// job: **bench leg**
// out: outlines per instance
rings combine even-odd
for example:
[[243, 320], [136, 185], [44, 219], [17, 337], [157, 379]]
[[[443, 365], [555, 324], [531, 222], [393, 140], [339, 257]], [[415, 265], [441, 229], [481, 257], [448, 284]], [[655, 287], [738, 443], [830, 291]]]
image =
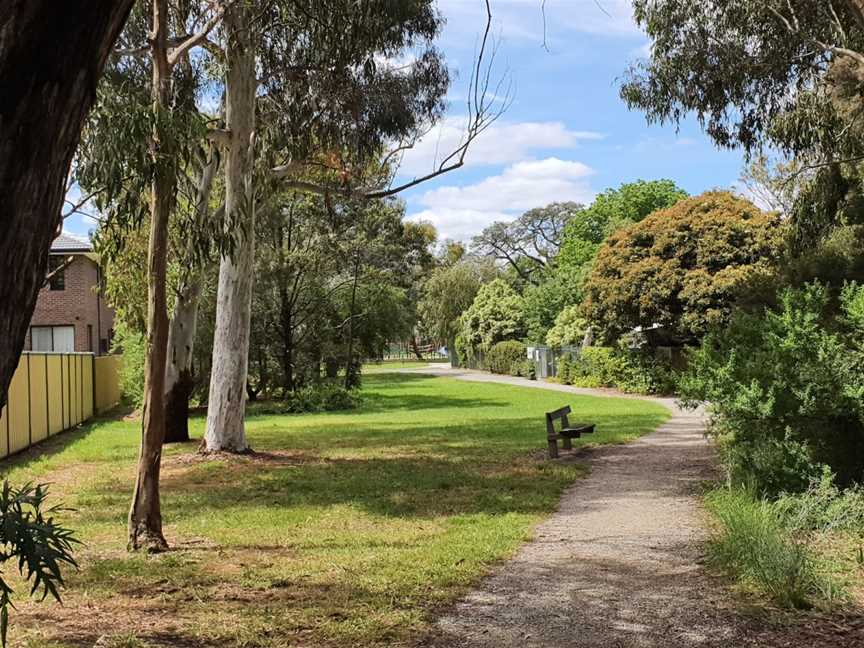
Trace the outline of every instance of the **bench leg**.
[[565, 450], [572, 450], [572, 442], [570, 438], [565, 436], [562, 440], [562, 448]]
[[558, 457], [558, 448], [556, 439], [548, 439], [548, 450], [549, 458], [553, 459]]

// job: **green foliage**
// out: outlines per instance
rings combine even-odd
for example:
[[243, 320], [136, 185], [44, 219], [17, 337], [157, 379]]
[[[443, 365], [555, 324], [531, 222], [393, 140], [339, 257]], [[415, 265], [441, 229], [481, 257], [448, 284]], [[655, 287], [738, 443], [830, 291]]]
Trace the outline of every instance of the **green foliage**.
[[560, 311], [555, 320], [554, 326], [549, 330], [546, 336], [546, 344], [551, 347], [555, 348], [559, 348], [563, 346], [577, 346], [581, 344], [588, 329], [588, 324], [581, 315], [579, 306], [569, 306]]
[[518, 282], [537, 285], [541, 282], [557, 257], [565, 228], [568, 222], [579, 214], [583, 208], [582, 204], [567, 202], [565, 203], [554, 203], [527, 211], [517, 219], [509, 222], [496, 222], [484, 229], [482, 233], [473, 238], [472, 247], [480, 254], [506, 264]]
[[[846, 64], [849, 58], [829, 54], [833, 46], [861, 51], [864, 33], [853, 2], [836, 3], [801, 0], [779, 3], [758, 0], [707, 0], [699, 3], [686, 0], [634, 0], [634, 18], [652, 41], [650, 59], [632, 66], [621, 94], [630, 107], [643, 109], [651, 122], [677, 121], [693, 113], [718, 145], [725, 147], [741, 146], [752, 151], [769, 141], [788, 151], [823, 149], [832, 158], [851, 157], [844, 126], [853, 124], [855, 119], [844, 122], [830, 104], [831, 87], [827, 87], [828, 62]], [[791, 119], [792, 128], [778, 122]]]
[[658, 210], [668, 208], [687, 196], [686, 192], [670, 180], [645, 181], [639, 180], [635, 182], [622, 184], [618, 189], [608, 189], [597, 196], [591, 206], [576, 213], [567, 224], [560, 252], [556, 260], [559, 267], [572, 269], [584, 266], [592, 261], [601, 243], [608, 235], [621, 228], [641, 221], [650, 214]]
[[437, 267], [425, 283], [422, 297], [418, 305], [418, 312], [425, 332], [435, 339], [450, 342], [456, 335], [459, 329], [459, 318], [472, 304], [483, 282], [494, 278], [494, 266], [472, 258], [466, 259], [460, 257], [457, 261]]
[[526, 347], [522, 342], [511, 340], [499, 342], [493, 345], [485, 355], [485, 360], [486, 368], [493, 373], [504, 374], [512, 374], [515, 366], [528, 358], [526, 356], [527, 352]]
[[842, 486], [861, 479], [864, 466], [864, 363], [861, 342], [862, 332], [858, 319], [864, 288], [851, 283], [842, 291], [838, 304], [833, 304], [828, 289], [820, 283], [782, 290], [778, 306], [765, 308], [759, 313], [737, 313], [725, 327], [711, 332], [691, 358], [689, 369], [680, 382], [680, 392], [686, 403], [710, 402], [713, 415], [713, 432], [722, 438], [730, 479], [735, 483], [744, 483], [770, 495], [801, 490], [822, 473], [822, 464], [829, 466]]
[[554, 272], [548, 273], [546, 277], [540, 284], [527, 286], [523, 292], [524, 306], [524, 316], [528, 340], [535, 342], [542, 342], [555, 322], [557, 316], [563, 310], [581, 301], [582, 272], [578, 269], [574, 270], [556, 268]]
[[799, 493], [784, 493], [774, 502], [775, 509], [782, 518], [786, 526], [794, 531], [814, 531], [823, 532], [848, 531], [864, 536], [864, 487], [856, 485], [843, 490], [839, 489], [835, 483], [834, 475], [826, 468], [819, 479], [813, 480], [806, 491]]
[[[29, 483], [17, 489], [4, 480], [0, 498], [0, 546], [4, 547], [0, 555], [0, 566], [11, 560], [17, 563], [17, 569], [26, 582], [33, 581], [30, 590], [31, 596], [41, 590], [41, 600], [49, 596], [60, 602], [59, 587], [64, 585], [61, 570], [66, 566], [77, 567], [72, 553], [74, 545], [78, 543], [73, 531], [63, 527], [54, 521], [54, 516], [66, 510], [58, 505], [46, 507], [48, 488], [45, 484], [33, 485]], [[7, 644], [8, 617], [13, 591], [7, 582], [0, 575], [0, 643], [4, 648]]]
[[116, 326], [113, 342], [113, 352], [122, 354], [122, 360], [119, 377], [123, 401], [138, 410], [143, 404], [144, 391], [145, 338], [143, 334], [132, 329], [120, 320]]
[[677, 376], [669, 366], [640, 350], [608, 347], [584, 347], [576, 357], [565, 355], [559, 363], [557, 377], [561, 382], [582, 387], [603, 387], [616, 388], [624, 392], [648, 394], [669, 394], [675, 391]]
[[536, 368], [535, 363], [531, 360], [527, 358], [514, 362], [510, 369], [510, 374], [516, 376], [526, 378], [532, 380], [536, 380]]
[[523, 316], [524, 302], [522, 298], [511, 286], [501, 279], [495, 279], [481, 287], [470, 307], [463, 314], [461, 319], [463, 348], [470, 356], [479, 351], [485, 353], [497, 342], [524, 337], [525, 329]]
[[781, 607], [810, 608], [814, 599], [836, 596], [836, 587], [818, 569], [813, 557], [804, 543], [797, 540], [785, 527], [771, 502], [755, 499], [745, 491], [720, 489], [709, 493], [706, 504], [719, 523], [719, 528], [709, 544], [709, 555], [711, 562], [735, 575], [743, 584], [754, 587], [765, 594]]
[[641, 222], [612, 234], [601, 247], [585, 285], [584, 315], [606, 340], [614, 340], [638, 326], [662, 325], [668, 334], [679, 342], [699, 340], [708, 328], [726, 322], [739, 292], [757, 278], [769, 274], [782, 249], [784, 226], [775, 215], [763, 213], [751, 203], [726, 192], [709, 192], [683, 201], [668, 209], [656, 212]]
[[287, 394], [284, 399], [250, 404], [250, 414], [254, 415], [273, 414], [294, 414], [316, 412], [339, 411], [355, 409], [361, 404], [361, 397], [357, 391], [346, 389], [340, 385], [325, 382], [320, 384], [303, 387]]

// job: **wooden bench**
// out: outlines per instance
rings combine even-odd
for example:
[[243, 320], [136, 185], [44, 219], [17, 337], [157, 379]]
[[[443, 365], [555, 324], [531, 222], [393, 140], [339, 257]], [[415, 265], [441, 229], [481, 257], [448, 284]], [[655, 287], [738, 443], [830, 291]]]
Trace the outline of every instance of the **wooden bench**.
[[[566, 406], [557, 410], [545, 413], [546, 421], [548, 448], [549, 458], [558, 458], [558, 439], [562, 439], [562, 448], [566, 450], [572, 450], [572, 446], [571, 439], [578, 438], [583, 434], [593, 433], [595, 429], [595, 424], [591, 423], [582, 423], [570, 424], [568, 420], [568, 416], [571, 412], [570, 406]], [[555, 432], [555, 421], [560, 419], [560, 431]]]

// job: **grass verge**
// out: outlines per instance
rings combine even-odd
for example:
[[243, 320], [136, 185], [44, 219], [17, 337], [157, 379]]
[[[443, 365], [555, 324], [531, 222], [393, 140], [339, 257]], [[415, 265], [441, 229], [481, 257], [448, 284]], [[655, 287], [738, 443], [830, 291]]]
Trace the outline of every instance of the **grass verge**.
[[848, 529], [801, 526], [801, 511], [813, 512], [812, 493], [786, 497], [778, 502], [756, 498], [746, 490], [720, 488], [708, 493], [705, 503], [717, 522], [715, 531], [708, 545], [710, 562], [733, 576], [743, 588], [762, 594], [780, 607], [800, 609], [818, 608], [828, 609], [850, 601], [855, 584], [864, 582], [864, 564], [854, 565], [850, 559], [857, 555]]

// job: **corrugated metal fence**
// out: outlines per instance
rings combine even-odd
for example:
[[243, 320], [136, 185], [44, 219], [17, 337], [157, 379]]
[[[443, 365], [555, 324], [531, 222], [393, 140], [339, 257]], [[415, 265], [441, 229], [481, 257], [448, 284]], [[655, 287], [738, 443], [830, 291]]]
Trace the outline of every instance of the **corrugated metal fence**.
[[119, 356], [106, 356], [97, 358], [91, 353], [60, 353], [24, 352], [21, 357], [8, 391], [7, 404], [0, 413], [0, 458], [17, 453], [51, 436], [74, 427], [92, 417], [94, 413], [104, 411], [117, 403], [120, 397], [118, 373]]

